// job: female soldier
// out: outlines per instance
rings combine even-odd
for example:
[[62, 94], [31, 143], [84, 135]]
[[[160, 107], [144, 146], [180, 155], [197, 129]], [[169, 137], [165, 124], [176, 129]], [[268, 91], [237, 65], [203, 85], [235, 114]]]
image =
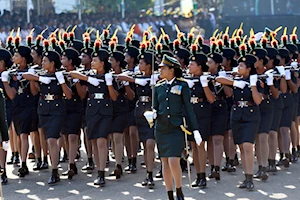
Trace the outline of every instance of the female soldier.
[[[2, 73], [2, 81], [4, 85], [6, 92], [14, 90], [13, 92], [17, 92], [14, 99], [13, 120], [14, 124], [17, 134], [20, 139], [18, 140], [21, 144], [17, 146], [21, 146], [21, 154], [22, 164], [18, 172], [19, 177], [23, 177], [29, 173], [28, 168], [26, 164], [28, 149], [29, 147], [28, 136], [31, 132], [33, 119], [32, 118], [34, 114], [34, 98], [32, 90], [34, 86], [34, 82], [30, 82], [26, 80], [22, 80], [22, 76], [13, 77], [17, 82], [17, 91], [9, 85], [7, 81], [8, 79], [9, 73]], [[30, 55], [31, 51], [28, 46], [19, 46], [19, 42], [20, 38], [16, 38], [15, 41], [16, 45], [15, 52], [13, 59], [14, 64], [18, 65], [19, 69], [24, 72], [28, 70], [29, 66], [32, 62], [32, 56]]]
[[[114, 142], [116, 163], [116, 168], [111, 175], [116, 176], [116, 179], [120, 179], [122, 172], [122, 168], [121, 166], [123, 154], [123, 133], [128, 123], [128, 99], [131, 100], [134, 98], [134, 92], [130, 87], [128, 82], [125, 82], [117, 80], [113, 82], [115, 90], [117, 90], [119, 94], [117, 100], [113, 102], [113, 116], [111, 130], [112, 137]], [[110, 43], [111, 56], [110, 59], [111, 66], [115, 74], [120, 74], [126, 66], [125, 57], [123, 53], [116, 49], [120, 49], [117, 47], [115, 50], [115, 43]]]
[[155, 124], [155, 137], [163, 166], [163, 175], [169, 199], [174, 199], [172, 188], [172, 179], [174, 179], [176, 189], [177, 199], [185, 199], [181, 189], [182, 185], [182, 173], [180, 165], [180, 157], [185, 145], [184, 142], [184, 134], [179, 126], [183, 124], [183, 106], [185, 107], [188, 119], [191, 124], [191, 130], [193, 130], [194, 136], [197, 144], [200, 145], [202, 140], [198, 130], [198, 126], [190, 99], [190, 91], [186, 82], [179, 78], [183, 75], [180, 67], [180, 63], [174, 58], [164, 55], [163, 59], [160, 65], [160, 78], [165, 79], [155, 85], [154, 98], [154, 114], [153, 118], [156, 119]]
[[[12, 99], [14, 99], [17, 90], [9, 88], [6, 92], [3, 82], [7, 82], [9, 80], [5, 80], [3, 77], [1, 81], [0, 79], [0, 89], [4, 96], [2, 100], [2, 93], [1, 96], [1, 101], [3, 100], [3, 107], [5, 102], [5, 106], [4, 110], [1, 106], [1, 137], [2, 137], [1, 142], [1, 146], [3, 141], [8, 141], [9, 137], [6, 129], [11, 125], [12, 119], [13, 104]], [[8, 73], [4, 71], [8, 69], [12, 66], [11, 56], [12, 57], [9, 51], [5, 49], [0, 49], [0, 73]], [[7, 183], [6, 166], [6, 151], [2, 148], [0, 151], [0, 166], [3, 171], [3, 173], [1, 176], [2, 185]], [[9, 86], [12, 87], [16, 87], [16, 82], [12, 79], [10, 79], [9, 82]], [[3, 146], [0, 147], [1, 149]], [[4, 122], [5, 124], [2, 123]]]
[[[232, 106], [231, 113], [231, 123], [234, 141], [236, 145], [238, 143], [241, 153], [242, 164], [246, 179], [239, 187], [242, 188], [246, 188], [251, 191], [254, 188], [253, 179], [254, 155], [253, 150], [253, 145], [258, 128], [259, 125], [260, 113], [258, 105], [262, 102], [262, 95], [258, 92], [256, 87], [257, 83], [257, 78], [256, 71], [253, 64], [257, 61], [255, 57], [251, 55], [242, 54], [241, 58], [238, 61], [239, 64], [238, 69], [238, 74], [243, 77], [239, 79], [230, 80], [224, 77], [217, 77], [216, 80], [220, 83], [226, 85], [233, 86], [234, 105]], [[250, 80], [250, 87], [249, 87], [249, 78]]]
[[191, 91], [191, 102], [193, 106], [197, 120], [199, 131], [203, 140], [199, 147], [193, 138], [189, 137], [191, 144], [193, 152], [193, 161], [197, 175], [197, 177], [193, 183], [191, 187], [198, 187], [202, 188], [206, 187], [206, 163], [207, 157], [205, 147], [205, 143], [208, 139], [210, 134], [210, 125], [211, 109], [211, 105], [215, 100], [215, 96], [212, 92], [213, 88], [212, 84], [208, 85], [206, 76], [202, 76], [203, 72], [207, 72], [208, 68], [207, 64], [207, 56], [201, 53], [193, 54], [190, 59], [189, 67], [189, 73], [195, 77], [202, 77], [201, 83], [196, 79], [198, 82], [193, 83], [193, 80], [187, 80]]
[[[138, 99], [135, 110], [135, 117], [138, 130], [139, 136], [140, 141], [143, 142], [144, 150], [144, 158], [147, 170], [146, 179], [142, 183], [143, 186], [147, 186], [151, 188], [154, 186], [153, 173], [155, 152], [154, 151], [155, 146], [154, 131], [153, 127], [150, 127], [146, 119], [143, 114], [147, 111], [151, 110], [152, 94], [152, 90], [151, 86], [155, 84], [159, 76], [152, 75], [152, 68], [155, 63], [155, 56], [152, 52], [148, 52], [142, 51], [138, 57], [139, 61], [139, 68], [142, 73], [146, 77], [139, 77], [133, 78], [126, 76], [119, 75], [118, 79], [136, 83], [136, 95]], [[152, 76], [149, 82], [149, 78], [145, 78]]]
[[[66, 147], [69, 159], [69, 169], [61, 175], [68, 176], [68, 179], [72, 179], [73, 176], [78, 173], [77, 168], [75, 163], [75, 159], [77, 154], [78, 144], [78, 135], [80, 134], [83, 114], [83, 100], [86, 94], [86, 88], [85, 83], [76, 79], [68, 79], [68, 84], [72, 91], [72, 99], [66, 99], [66, 119], [63, 125], [62, 129], [62, 133], [64, 137]], [[61, 60], [63, 66], [66, 70], [68, 72], [75, 70], [80, 65], [81, 61], [79, 58], [79, 54], [76, 50], [72, 48], [68, 48], [63, 51], [62, 58], [62, 62]]]
[[[96, 41], [96, 47], [92, 55], [93, 56], [92, 67], [97, 72], [95, 76], [86, 76], [74, 71], [69, 74], [74, 78], [77, 78], [84, 81], [88, 82], [87, 86], [89, 94], [86, 111], [86, 119], [87, 127], [88, 139], [92, 141], [93, 151], [96, 164], [96, 167], [98, 171], [98, 178], [94, 181], [94, 185], [98, 185], [102, 188], [105, 184], [105, 170], [107, 154], [108, 151], [107, 146], [107, 138], [110, 132], [113, 113], [113, 105], [112, 101], [116, 100], [118, 95], [117, 91], [113, 88], [112, 79], [112, 75], [113, 74], [109, 73], [110, 69], [110, 65], [108, 61], [109, 57], [108, 51], [104, 49], [99, 49], [100, 43]], [[103, 79], [103, 74], [105, 77], [105, 82]]]
[[[228, 114], [227, 105], [225, 98], [232, 96], [232, 92], [230, 88], [221, 85], [217, 83], [214, 83], [214, 88], [213, 92], [214, 92], [216, 96], [216, 100], [212, 105], [211, 103], [212, 108], [211, 113], [211, 124], [210, 137], [208, 143], [208, 155], [209, 161], [211, 165], [211, 171], [210, 178], [215, 178], [216, 180], [220, 180], [220, 166], [222, 161], [223, 149], [223, 141], [225, 130], [226, 132]], [[221, 70], [221, 64], [223, 60], [222, 56], [218, 53], [213, 52], [214, 46], [212, 48], [212, 53], [208, 55], [208, 60], [207, 64], [209, 68], [208, 71], [213, 75], [223, 74], [222, 72], [218, 72]], [[226, 75], [221, 75], [224, 76]]]
[[61, 66], [61, 61], [60, 56], [57, 52], [53, 51], [47, 50], [47, 45], [45, 45], [46, 50], [43, 56], [43, 60], [42, 65], [44, 70], [48, 70], [45, 76], [41, 76], [27, 72], [22, 76], [28, 80], [35, 81], [39, 81], [40, 96], [38, 110], [40, 124], [43, 129], [45, 133], [49, 149], [52, 167], [52, 174], [48, 180], [48, 184], [54, 184], [60, 181], [58, 170], [57, 166], [59, 161], [59, 149], [57, 145], [57, 141], [60, 137], [60, 133], [65, 119], [66, 109], [65, 102], [63, 98], [64, 94], [68, 100], [72, 98], [72, 92], [70, 88], [66, 85], [64, 76], [61, 71], [57, 71]]

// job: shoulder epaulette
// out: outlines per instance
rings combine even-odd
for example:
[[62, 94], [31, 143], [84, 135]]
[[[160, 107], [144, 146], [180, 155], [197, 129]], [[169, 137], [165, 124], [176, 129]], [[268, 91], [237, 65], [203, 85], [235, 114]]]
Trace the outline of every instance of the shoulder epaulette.
[[186, 81], [186, 80], [182, 78], [175, 78], [179, 81], [187, 82]]
[[164, 82], [165, 84], [166, 79], [161, 79], [163, 80], [159, 80], [156, 84], [155, 86], [159, 86], [163, 84]]

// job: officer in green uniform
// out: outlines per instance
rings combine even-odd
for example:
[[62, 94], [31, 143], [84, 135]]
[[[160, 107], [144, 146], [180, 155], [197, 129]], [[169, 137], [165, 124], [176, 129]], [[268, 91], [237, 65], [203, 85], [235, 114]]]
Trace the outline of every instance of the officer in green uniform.
[[163, 59], [160, 65], [160, 76], [163, 80], [156, 85], [154, 91], [154, 113], [153, 118], [156, 119], [155, 124], [155, 132], [154, 132], [157, 143], [159, 153], [162, 161], [164, 178], [169, 199], [174, 199], [172, 188], [172, 179], [174, 179], [176, 189], [177, 199], [184, 199], [181, 187], [182, 183], [182, 173], [180, 165], [180, 160], [181, 154], [184, 148], [184, 134], [180, 127], [183, 123], [183, 105], [185, 108], [187, 113], [187, 117], [191, 125], [190, 129], [193, 131], [196, 143], [200, 146], [202, 139], [198, 130], [198, 126], [192, 105], [190, 101], [190, 91], [187, 83], [182, 78], [182, 72], [180, 68], [180, 63], [174, 58], [164, 55]]

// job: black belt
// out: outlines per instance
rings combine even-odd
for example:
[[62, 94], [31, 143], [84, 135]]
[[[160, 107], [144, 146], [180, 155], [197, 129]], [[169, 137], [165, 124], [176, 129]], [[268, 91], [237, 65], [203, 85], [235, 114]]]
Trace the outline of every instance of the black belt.
[[225, 100], [225, 97], [221, 96], [216, 96], [215, 100]]
[[263, 95], [261, 96], [265, 99], [270, 99], [270, 95], [261, 94]]
[[40, 98], [44, 100], [50, 101], [58, 99], [62, 99], [62, 95], [47, 94], [42, 94], [41, 93]]
[[110, 99], [110, 95], [102, 93], [92, 93], [94, 94], [89, 94], [89, 98], [92, 99], [97, 99], [95, 100], [102, 99]]

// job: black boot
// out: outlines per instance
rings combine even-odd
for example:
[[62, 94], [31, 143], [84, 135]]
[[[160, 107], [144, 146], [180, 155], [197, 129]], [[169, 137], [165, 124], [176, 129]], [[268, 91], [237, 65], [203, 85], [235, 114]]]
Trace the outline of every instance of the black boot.
[[234, 166], [238, 166], [239, 165], [239, 161], [238, 156], [236, 153], [235, 156], [233, 164]]
[[297, 156], [300, 157], [300, 145], [297, 145]]
[[148, 186], [150, 189], [154, 189], [153, 188], [155, 185], [153, 178], [153, 172], [148, 172]]
[[268, 159], [268, 166], [266, 172], [271, 172], [271, 161], [272, 163], [271, 159]]
[[142, 182], [142, 186], [147, 186], [148, 184], [148, 170], [146, 176], [146, 177], [144, 181]]
[[283, 164], [282, 160], [283, 160], [284, 153], [280, 152], [280, 157], [279, 161], [278, 161], [276, 166], [282, 166]]
[[267, 180], [269, 176], [266, 171], [267, 167], [262, 167], [261, 176], [259, 177], [263, 180], [261, 181], [266, 181]]
[[124, 169], [126, 172], [130, 172], [131, 170], [132, 162], [132, 158], [128, 158], [128, 166]]
[[9, 165], [10, 165], [14, 164], [15, 154], [17, 152], [12, 152], [12, 155], [10, 159], [7, 163]]
[[242, 189], [247, 188], [247, 180], [248, 174], [245, 174], [245, 179], [242, 184], [239, 185], [239, 188]]
[[187, 171], [187, 161], [183, 158], [180, 159], [180, 164], [182, 171], [183, 172]]
[[176, 188], [176, 192], [177, 200], [184, 200], [184, 196], [182, 192], [182, 188]]
[[34, 164], [33, 169], [34, 171], [39, 170], [40, 170], [42, 165], [42, 161], [41, 158], [38, 158], [38, 161]]
[[229, 159], [228, 163], [228, 167], [227, 171], [230, 172], [236, 172], [236, 169], [233, 163], [234, 163], [234, 160], [233, 159]]
[[18, 176], [21, 177], [26, 177], [24, 176], [29, 174], [28, 166], [27, 168], [26, 162], [22, 162], [22, 166], [23, 167], [19, 168], [18, 172]]
[[253, 178], [258, 179], [262, 178], [261, 177], [262, 171], [262, 167], [263, 166], [259, 165], [259, 169], [258, 170], [253, 177]]
[[63, 163], [67, 161], [68, 160], [68, 156], [66, 151], [64, 150], [63, 158], [62, 156], [61, 159], [58, 161], [61, 163]]
[[222, 171], [227, 171], [228, 170], [229, 162], [229, 157], [226, 157], [226, 162], [224, 166], [222, 167]]
[[69, 169], [61, 175], [68, 176], [68, 179], [71, 180], [72, 179], [74, 175], [78, 173], [77, 168], [75, 164], [76, 163], [70, 163], [69, 165]]
[[48, 169], [48, 157], [46, 156], [44, 156], [43, 161], [41, 168], [42, 169]]
[[253, 179], [253, 175], [252, 174], [248, 174], [247, 177], [247, 185], [246, 186], [247, 190], [252, 191], [254, 188]]
[[285, 153], [285, 157], [286, 158], [282, 159], [282, 163], [285, 168], [289, 168], [289, 164], [290, 160], [291, 157], [289, 153]]
[[212, 176], [214, 169], [214, 165], [211, 165], [211, 171], [209, 175], [207, 176], [210, 178], [215, 178]]
[[168, 198], [170, 200], [174, 200], [174, 198], [173, 191], [169, 191], [167, 192]]
[[193, 187], [199, 187], [200, 179], [200, 173], [197, 173], [197, 176], [195, 180], [193, 181], [192, 186]]
[[104, 187], [105, 185], [105, 171], [98, 171], [98, 176], [96, 180], [94, 181], [94, 185], [99, 185], [100, 187]]
[[116, 179], [120, 179], [122, 174], [122, 169], [121, 165], [117, 164], [115, 171], [114, 169], [114, 174], [116, 177]]
[[298, 161], [298, 157], [296, 151], [295, 147], [294, 149], [293, 147], [292, 149], [291, 162], [294, 163]]
[[276, 173], [277, 171], [276, 164], [276, 160], [270, 160], [270, 172]]
[[92, 171], [94, 169], [94, 165], [93, 158], [88, 158], [88, 161], [85, 166], [82, 167], [82, 170], [85, 171]]
[[18, 165], [20, 163], [19, 152], [15, 152], [15, 154], [14, 165]]
[[160, 166], [160, 170], [157, 172], [156, 177], [157, 178], [163, 178], [162, 167], [162, 163]]
[[132, 173], [136, 173], [137, 169], [136, 165], [137, 159], [136, 157], [133, 157], [132, 160], [131, 170], [130, 168], [131, 172]]
[[219, 181], [220, 179], [220, 167], [218, 166], [214, 166], [214, 171], [212, 173], [213, 178], [215, 178], [215, 180]]
[[200, 173], [200, 179], [199, 186], [201, 189], [206, 188], [207, 183], [206, 178], [206, 173]]
[[5, 167], [4, 169], [2, 169], [0, 170], [2, 174], [1, 175], [1, 182], [3, 185], [7, 184], [8, 180], [6, 173]]
[[52, 171], [52, 175], [50, 177], [48, 181], [48, 184], [54, 184], [60, 181], [60, 178], [58, 173], [58, 169], [53, 169]]

